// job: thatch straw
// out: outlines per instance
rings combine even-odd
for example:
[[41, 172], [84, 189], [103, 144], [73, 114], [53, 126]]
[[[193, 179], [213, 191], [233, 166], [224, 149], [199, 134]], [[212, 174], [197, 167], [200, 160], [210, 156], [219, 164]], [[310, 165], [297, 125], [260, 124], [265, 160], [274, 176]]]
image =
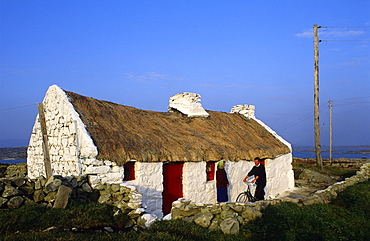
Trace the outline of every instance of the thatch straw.
[[256, 157], [265, 158], [274, 158], [279, 155], [289, 153], [290, 149], [254, 120], [246, 118], [243, 115], [212, 111], [206, 111], [211, 115], [207, 118], [190, 118], [176, 113], [148, 111], [82, 96], [71, 92], [66, 92], [76, 110], [80, 116], [98, 149], [98, 159], [115, 161], [120, 165], [132, 159], [145, 162], [166, 161], [174, 162], [183, 161], [217, 161], [225, 158], [232, 161], [243, 160], [252, 160]]

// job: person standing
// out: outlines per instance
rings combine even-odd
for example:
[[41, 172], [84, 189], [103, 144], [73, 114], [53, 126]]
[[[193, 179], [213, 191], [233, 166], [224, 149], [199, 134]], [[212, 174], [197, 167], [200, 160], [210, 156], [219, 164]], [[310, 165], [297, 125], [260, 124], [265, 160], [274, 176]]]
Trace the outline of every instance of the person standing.
[[261, 162], [260, 158], [256, 157], [254, 160], [255, 165], [243, 180], [243, 182], [247, 182], [246, 181], [249, 177], [254, 175], [255, 178], [250, 182], [255, 183], [256, 183], [257, 187], [256, 185], [255, 195], [256, 201], [260, 200], [264, 200], [264, 196], [265, 194], [264, 189], [266, 185], [266, 174], [264, 165], [261, 164]]
[[217, 163], [216, 179], [217, 185], [217, 201], [218, 203], [223, 202], [227, 202], [228, 200], [227, 188], [229, 187], [229, 182], [225, 171], [224, 168], [226, 164], [224, 160], [222, 160]]

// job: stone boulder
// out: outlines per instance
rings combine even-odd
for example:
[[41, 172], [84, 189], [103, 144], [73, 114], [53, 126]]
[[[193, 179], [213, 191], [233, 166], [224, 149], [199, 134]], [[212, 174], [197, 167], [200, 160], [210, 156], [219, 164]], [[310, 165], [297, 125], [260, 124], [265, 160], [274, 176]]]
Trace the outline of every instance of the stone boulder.
[[2, 207], [6, 202], [7, 204], [8, 199], [0, 197], [0, 207]]
[[225, 234], [235, 234], [239, 233], [239, 230], [240, 226], [238, 220], [235, 218], [227, 218], [220, 223], [220, 227], [221, 231]]
[[55, 176], [50, 176], [45, 185], [45, 189], [50, 192], [54, 192], [58, 190], [58, 189], [62, 184], [62, 180], [58, 178]]
[[17, 177], [22, 177], [22, 178], [27, 176], [27, 164], [26, 162], [23, 162], [19, 163], [11, 165], [8, 166], [5, 172], [5, 177], [10, 177], [8, 178]]
[[24, 199], [20, 196], [15, 196], [13, 197], [7, 202], [8, 208], [12, 209], [19, 208], [22, 204], [24, 201]]
[[194, 222], [198, 225], [203, 226], [201, 227], [207, 228], [209, 227], [214, 216], [212, 213], [208, 212], [204, 213], [201, 213], [195, 216], [194, 218]]
[[21, 177], [14, 177], [16, 178], [11, 178], [10, 180], [12, 184], [13, 185], [17, 187], [19, 187], [23, 185], [24, 183], [25, 185], [25, 178]]
[[58, 189], [57, 195], [55, 200], [54, 205], [53, 207], [56, 208], [63, 209], [67, 206], [69, 198], [72, 192], [72, 189], [64, 185], [61, 185]]
[[211, 223], [209, 227], [208, 226], [209, 230], [214, 231], [220, 230], [220, 224], [222, 220], [218, 218], [214, 218]]
[[246, 207], [241, 214], [241, 215], [245, 220], [246, 221], [254, 220], [258, 217], [262, 216], [262, 215], [261, 211], [258, 210], [252, 207]]
[[21, 195], [22, 193], [19, 189], [10, 185], [5, 185], [2, 195], [2, 197], [7, 198], [5, 197], [10, 197], [18, 195]]

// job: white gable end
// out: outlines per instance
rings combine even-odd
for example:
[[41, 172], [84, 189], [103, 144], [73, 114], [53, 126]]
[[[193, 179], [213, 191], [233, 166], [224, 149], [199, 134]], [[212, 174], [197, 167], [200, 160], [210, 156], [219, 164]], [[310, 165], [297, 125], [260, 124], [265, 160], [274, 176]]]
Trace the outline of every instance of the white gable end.
[[[49, 150], [53, 173], [66, 176], [71, 175], [81, 175], [81, 163], [84, 159], [93, 158], [99, 153], [78, 114], [73, 107], [64, 91], [56, 85], [51, 85], [48, 90], [43, 101], [49, 145]], [[45, 174], [45, 169], [43, 161], [44, 157], [43, 146], [39, 116], [37, 116], [33, 129], [29, 144], [27, 162], [29, 167], [28, 172], [29, 177], [34, 178]]]

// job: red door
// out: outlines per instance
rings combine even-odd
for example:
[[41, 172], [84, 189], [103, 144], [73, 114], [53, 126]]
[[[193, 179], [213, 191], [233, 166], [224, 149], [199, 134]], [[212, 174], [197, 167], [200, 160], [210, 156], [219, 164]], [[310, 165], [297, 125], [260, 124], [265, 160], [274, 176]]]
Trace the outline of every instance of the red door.
[[182, 188], [182, 178], [183, 162], [175, 162], [177, 163], [172, 163], [164, 164], [163, 167], [163, 188], [164, 186], [163, 195], [163, 207], [162, 207], [164, 215], [170, 213], [172, 205], [172, 202], [178, 199], [179, 198], [183, 197]]

